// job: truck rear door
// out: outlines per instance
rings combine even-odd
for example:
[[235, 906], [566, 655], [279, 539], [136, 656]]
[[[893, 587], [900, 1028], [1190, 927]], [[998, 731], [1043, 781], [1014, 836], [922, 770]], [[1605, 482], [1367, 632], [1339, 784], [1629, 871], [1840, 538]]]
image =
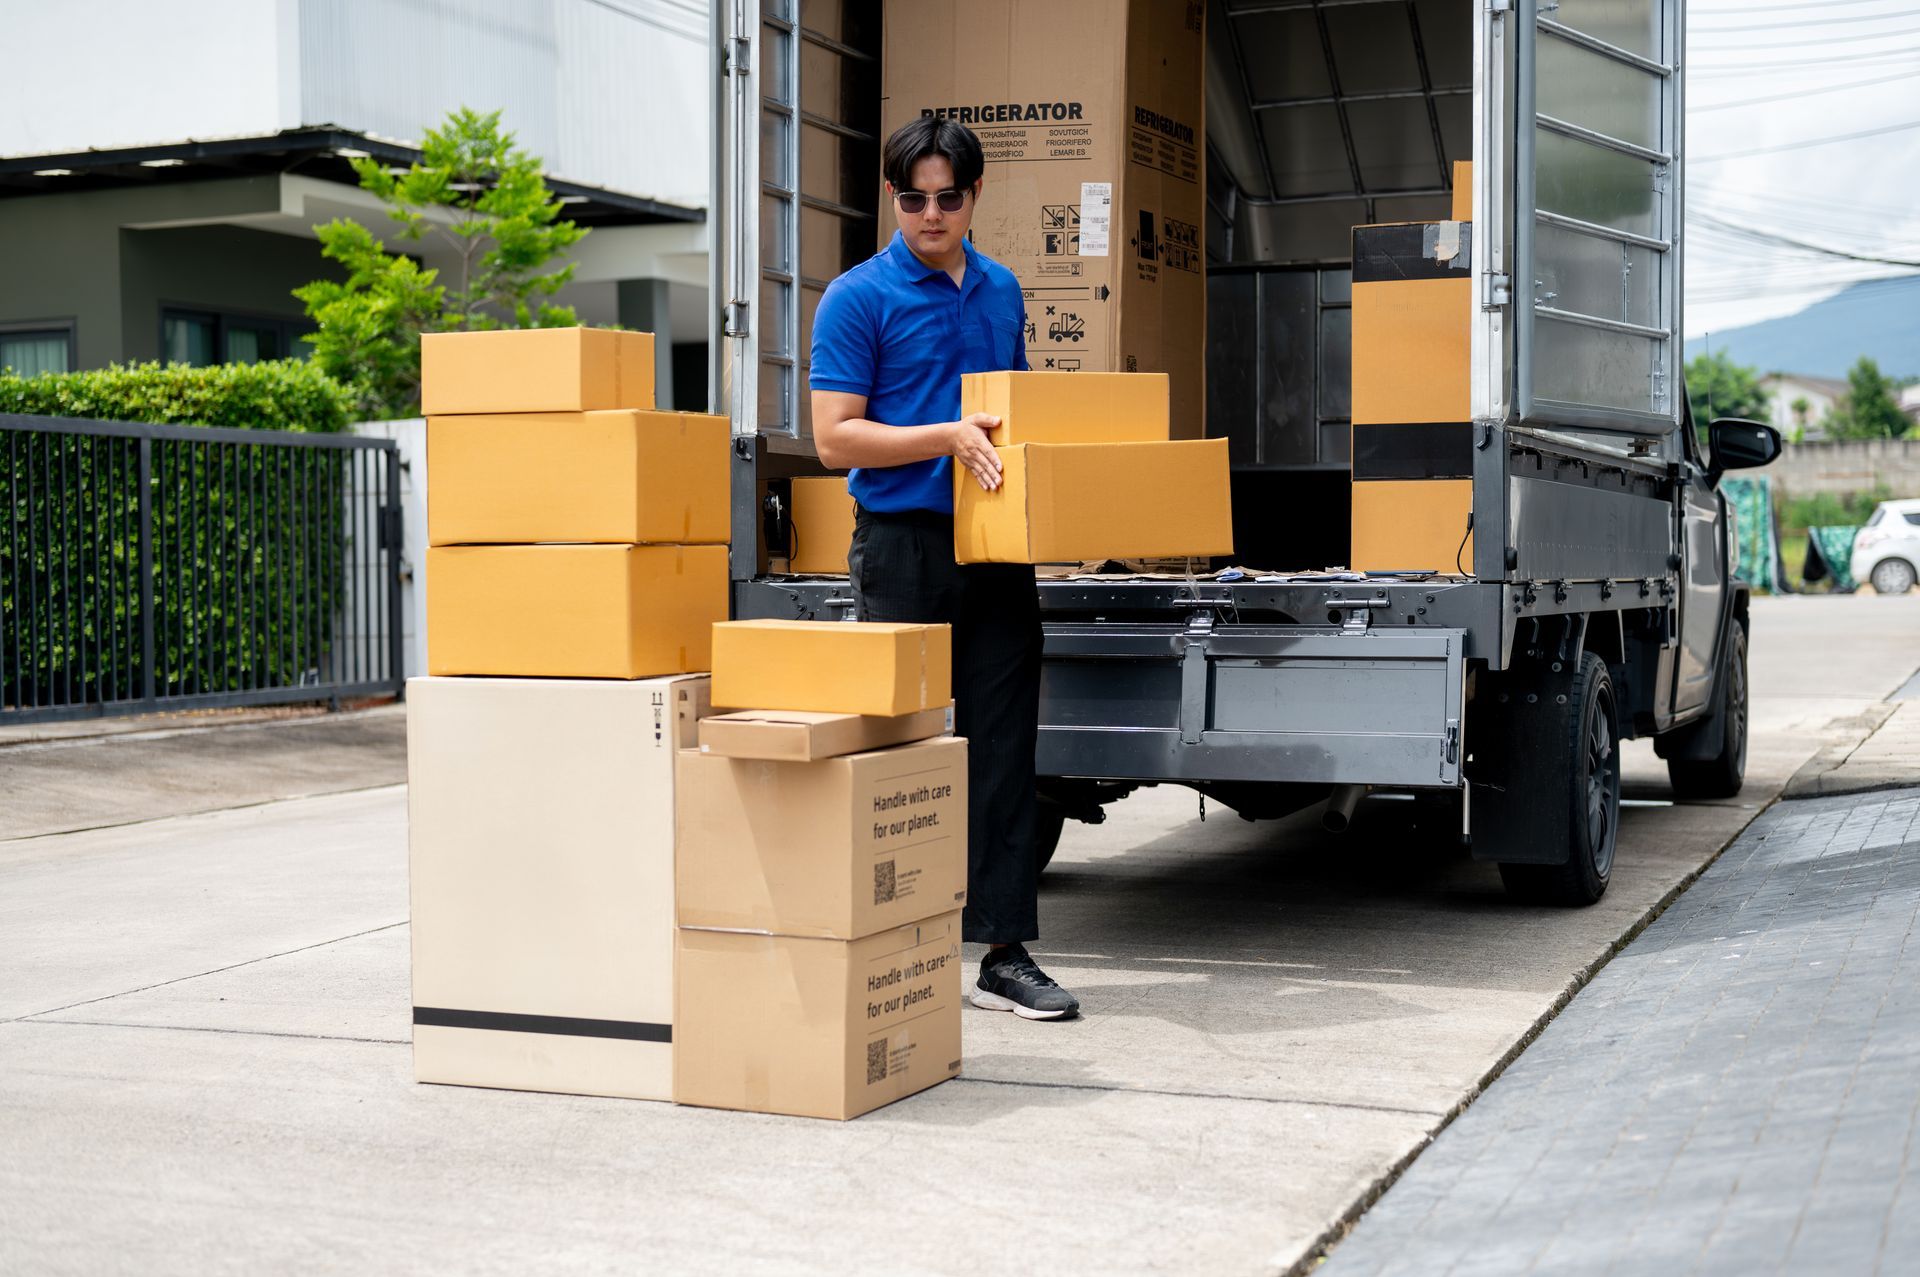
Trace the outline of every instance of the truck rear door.
[[[1520, 424], [1663, 436], [1677, 428], [1680, 418], [1682, 167], [1682, 82], [1683, 0], [1515, 0], [1482, 8], [1482, 58], [1491, 67], [1512, 56], [1512, 110], [1501, 106], [1505, 77], [1481, 72], [1483, 151], [1497, 140], [1501, 150], [1482, 180], [1496, 182], [1510, 165], [1513, 217], [1510, 242], [1514, 413]], [[1489, 305], [1498, 280], [1483, 285]]]
[[878, 153], [880, 4], [832, 0], [714, 0], [711, 20], [717, 58], [710, 295], [714, 300], [710, 402], [729, 415], [746, 464], [736, 466], [735, 529], [732, 576], [738, 581], [754, 575], [756, 548], [749, 521], [753, 513], [754, 449], [810, 459], [814, 454], [805, 390], [813, 313], [828, 282], [875, 251]]

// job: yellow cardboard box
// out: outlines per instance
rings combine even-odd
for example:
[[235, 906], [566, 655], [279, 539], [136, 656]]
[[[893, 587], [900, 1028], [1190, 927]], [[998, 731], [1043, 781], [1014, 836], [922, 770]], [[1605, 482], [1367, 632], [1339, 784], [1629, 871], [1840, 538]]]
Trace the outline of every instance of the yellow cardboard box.
[[727, 757], [784, 761], [810, 761], [870, 751], [942, 735], [949, 731], [950, 708], [937, 708], [899, 716], [874, 716], [779, 710], [754, 710], [715, 715], [702, 720], [699, 736], [700, 752]]
[[559, 542], [725, 544], [729, 533], [729, 419], [703, 414], [631, 410], [602, 410], [574, 413], [514, 413], [433, 417], [428, 420], [428, 534], [430, 545]]
[[1133, 373], [997, 371], [962, 374], [961, 417], [980, 411], [999, 417], [1002, 423], [988, 434], [995, 447], [1031, 443], [1084, 443], [1164, 441], [1170, 439], [1169, 378], [1166, 373]]
[[957, 910], [851, 942], [682, 928], [677, 933], [674, 1098], [680, 1104], [846, 1120], [959, 1075], [961, 1067], [961, 927]]
[[728, 616], [728, 550], [723, 546], [538, 545], [534, 546], [441, 546], [427, 549], [428, 667], [435, 675], [505, 675], [631, 679], [701, 671], [709, 668], [713, 625]]
[[1003, 486], [985, 492], [965, 469], [955, 467], [955, 551], [958, 562], [1040, 563], [1150, 557], [1227, 555], [1233, 551], [1228, 441], [1216, 439], [1112, 444], [1025, 444], [996, 450], [1003, 463]]
[[951, 630], [947, 625], [753, 620], [716, 624], [713, 634], [714, 704], [727, 709], [773, 709], [888, 716], [910, 714], [951, 703]]
[[423, 334], [421, 340], [422, 414], [428, 416], [475, 413], [588, 411], [607, 409], [650, 409], [655, 407], [655, 352], [653, 334], [588, 328], [559, 328]]
[[423, 1082], [666, 1100], [672, 1099], [674, 792], [677, 758], [707, 706], [707, 678], [700, 675], [641, 681], [486, 678], [415, 678], [406, 685], [414, 1073]]
[[1472, 221], [1472, 162], [1468, 160], [1455, 160], [1452, 165], [1452, 185], [1450, 207], [1450, 216], [1453, 220], [1465, 223]]
[[1469, 379], [1472, 302], [1468, 247], [1470, 226], [1451, 221], [1360, 226], [1353, 230], [1352, 343], [1352, 420], [1355, 425], [1468, 421], [1470, 417]]
[[1431, 571], [1447, 575], [1473, 573], [1473, 542], [1469, 527], [1472, 483], [1470, 479], [1362, 480], [1352, 486], [1351, 565], [1355, 571]]
[[962, 906], [967, 892], [967, 743], [945, 735], [903, 746], [810, 762], [772, 762], [689, 751], [681, 757], [677, 798], [677, 920], [680, 925], [851, 940]]
[[802, 477], [791, 480], [791, 513], [792, 533], [789, 570], [796, 573], [843, 575], [848, 572], [848, 557], [855, 521], [856, 506], [843, 477]]

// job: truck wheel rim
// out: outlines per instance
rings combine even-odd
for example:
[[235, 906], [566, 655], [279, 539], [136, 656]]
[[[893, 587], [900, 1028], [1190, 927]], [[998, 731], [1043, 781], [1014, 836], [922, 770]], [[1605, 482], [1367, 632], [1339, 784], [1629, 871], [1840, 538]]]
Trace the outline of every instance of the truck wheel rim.
[[1736, 649], [1732, 666], [1729, 692], [1731, 702], [1728, 707], [1727, 730], [1730, 734], [1728, 744], [1733, 748], [1728, 752], [1744, 769], [1748, 707], [1747, 674], [1744, 638]]
[[1595, 701], [1586, 740], [1587, 812], [1587, 829], [1589, 853], [1596, 873], [1604, 878], [1609, 872], [1613, 855], [1613, 825], [1615, 806], [1611, 800], [1617, 792], [1618, 776], [1618, 753], [1613, 744], [1611, 730], [1611, 698], [1603, 692]]

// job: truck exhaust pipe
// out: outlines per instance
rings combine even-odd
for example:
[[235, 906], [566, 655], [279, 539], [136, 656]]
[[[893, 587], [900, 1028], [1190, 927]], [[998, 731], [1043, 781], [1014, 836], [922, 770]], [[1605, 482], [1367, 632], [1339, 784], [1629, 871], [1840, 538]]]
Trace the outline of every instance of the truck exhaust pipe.
[[1328, 798], [1322, 820], [1323, 826], [1328, 832], [1343, 833], [1349, 828], [1358, 803], [1368, 790], [1364, 785], [1347, 784], [1335, 786]]

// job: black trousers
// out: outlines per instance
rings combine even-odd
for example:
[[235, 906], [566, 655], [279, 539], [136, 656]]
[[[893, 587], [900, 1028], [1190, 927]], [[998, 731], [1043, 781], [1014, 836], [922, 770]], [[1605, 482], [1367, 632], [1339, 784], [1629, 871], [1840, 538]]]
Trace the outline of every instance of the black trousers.
[[860, 508], [848, 557], [857, 618], [861, 621], [947, 623], [953, 627], [953, 680], [956, 732], [968, 739], [969, 891], [963, 918], [963, 939], [989, 943], [1022, 942], [1038, 938], [1035, 763], [1042, 636], [1034, 571], [1029, 565], [959, 565], [954, 562], [952, 517], [931, 512], [879, 513]]

